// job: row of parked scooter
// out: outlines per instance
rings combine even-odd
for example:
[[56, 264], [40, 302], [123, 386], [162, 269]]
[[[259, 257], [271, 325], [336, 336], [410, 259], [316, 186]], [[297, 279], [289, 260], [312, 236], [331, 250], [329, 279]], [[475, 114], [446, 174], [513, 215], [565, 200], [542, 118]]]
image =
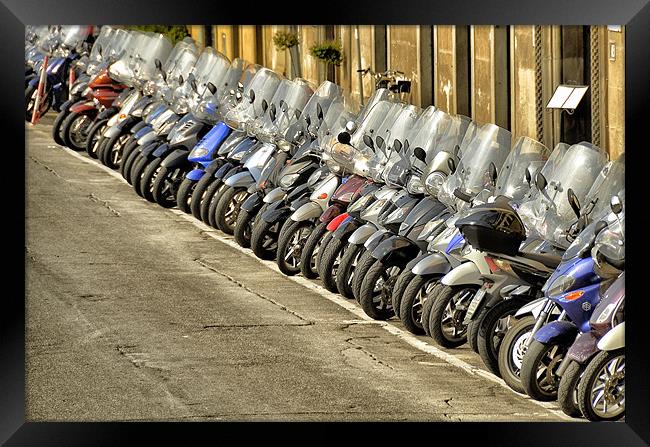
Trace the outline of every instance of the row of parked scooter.
[[553, 150], [526, 136], [513, 140], [510, 132], [493, 124], [478, 124], [464, 116], [453, 116], [431, 106], [424, 109], [400, 102], [388, 89], [378, 89], [359, 110], [344, 95], [339, 86], [327, 81], [315, 88], [303, 79], [286, 79], [271, 70], [235, 58], [232, 62], [209, 46], [201, 51], [188, 39], [173, 46], [164, 36], [103, 26], [90, 53], [69, 66], [78, 73], [68, 101], [61, 105], [52, 130], [55, 142], [82, 151], [121, 173], [139, 195], [166, 208], [175, 207], [231, 236], [261, 259], [275, 260], [282, 273], [320, 279], [327, 290], [357, 301], [368, 316], [380, 320], [396, 317], [413, 334], [430, 336], [440, 347], [451, 349], [467, 344], [480, 355], [488, 370], [502, 378], [512, 389], [541, 401], [557, 400], [564, 413], [593, 420], [619, 420], [625, 415], [624, 268], [624, 154], [611, 162], [603, 150], [587, 142], [557, 145]]

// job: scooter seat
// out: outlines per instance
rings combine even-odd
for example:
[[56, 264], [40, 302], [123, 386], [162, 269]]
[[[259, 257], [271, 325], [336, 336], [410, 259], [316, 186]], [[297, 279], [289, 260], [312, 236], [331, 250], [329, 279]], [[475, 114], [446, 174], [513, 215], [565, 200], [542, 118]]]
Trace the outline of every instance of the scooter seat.
[[521, 250], [517, 255], [534, 261], [539, 262], [548, 267], [555, 269], [559, 265], [561, 261], [561, 257], [555, 254], [548, 253], [544, 254], [523, 252]]

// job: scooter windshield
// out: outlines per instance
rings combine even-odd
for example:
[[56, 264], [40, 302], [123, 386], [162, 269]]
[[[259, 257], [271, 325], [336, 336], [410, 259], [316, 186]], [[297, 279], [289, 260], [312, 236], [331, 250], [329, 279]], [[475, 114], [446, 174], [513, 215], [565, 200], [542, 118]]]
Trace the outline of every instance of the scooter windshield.
[[92, 33], [92, 26], [74, 25], [76, 26], [64, 26], [61, 31], [61, 45], [68, 49], [73, 49], [78, 48], [81, 43]]
[[137, 67], [134, 71], [140, 80], [152, 80], [158, 71], [155, 66], [155, 60], [158, 59], [162, 61], [166, 60], [172, 49], [172, 45], [170, 40], [162, 34], [155, 34], [148, 36], [148, 40], [135, 56]]
[[280, 75], [267, 68], [262, 68], [255, 73], [248, 86], [246, 86], [241, 99], [237, 105], [227, 112], [224, 118], [224, 122], [233, 129], [242, 131], [245, 130], [245, 123], [250, 120], [262, 115], [265, 109], [262, 107], [262, 103], [270, 101], [272, 97], [279, 85], [281, 79]]
[[[503, 195], [513, 200], [521, 200], [529, 190], [532, 182], [536, 174], [544, 165], [550, 154], [548, 148], [539, 142], [528, 137], [522, 136], [517, 141], [515, 145], [508, 155], [498, 175], [496, 186], [493, 193], [493, 196]], [[527, 177], [526, 170], [528, 170], [531, 177]]]
[[342, 92], [339, 86], [329, 81], [324, 81], [314, 92], [305, 105], [300, 115], [300, 120], [304, 133], [316, 135], [331, 104], [336, 101], [343, 100]]
[[115, 29], [106, 25], [102, 26], [100, 32], [95, 41], [92, 47], [89, 57], [90, 61], [102, 61], [102, 55], [106, 54], [111, 41], [114, 36]]
[[595, 216], [600, 214], [610, 206], [610, 198], [624, 188], [625, 176], [625, 155], [623, 152], [616, 160], [609, 163], [602, 169], [600, 177], [604, 175], [603, 180], [595, 182], [585, 197], [585, 203], [580, 214], [586, 214], [590, 216]]
[[394, 102], [391, 95], [389, 90], [385, 88], [378, 88], [368, 100], [364, 107], [360, 110], [358, 118], [359, 122], [363, 121], [372, 108], [380, 101], [387, 101]]
[[[221, 120], [224, 117], [239, 104], [239, 100], [242, 96], [243, 92], [247, 91], [251, 83], [251, 81], [261, 66], [257, 64], [250, 64], [246, 65], [246, 62], [240, 59], [235, 59], [228, 74], [224, 78], [229, 87], [224, 87], [221, 91], [217, 90], [217, 96], [219, 96]], [[233, 64], [239, 61], [243, 61], [245, 66], [241, 72], [239, 78], [233, 80], [229, 77], [234, 74]]]
[[584, 203], [586, 195], [604, 166], [607, 162], [607, 155], [603, 150], [587, 142], [583, 142], [571, 146], [555, 169], [545, 175], [546, 187], [532, 199], [521, 204], [518, 213], [526, 226], [527, 230], [537, 232], [541, 238], [565, 247], [569, 244], [566, 236], [570, 226], [576, 219], [576, 215], [568, 200], [568, 190], [572, 189], [579, 203]]

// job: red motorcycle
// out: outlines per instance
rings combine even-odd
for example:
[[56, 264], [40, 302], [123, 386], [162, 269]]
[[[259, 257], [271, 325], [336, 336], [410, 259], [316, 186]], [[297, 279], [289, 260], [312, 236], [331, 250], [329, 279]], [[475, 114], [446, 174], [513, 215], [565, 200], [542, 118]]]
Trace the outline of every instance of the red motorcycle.
[[83, 99], [71, 104], [64, 104], [54, 123], [54, 134], [58, 136], [57, 142], [77, 151], [85, 150], [88, 131], [93, 123], [100, 113], [116, 113], [118, 107], [112, 107], [114, 102], [128, 87], [112, 79], [109, 74], [108, 69], [103, 69], [89, 83]]

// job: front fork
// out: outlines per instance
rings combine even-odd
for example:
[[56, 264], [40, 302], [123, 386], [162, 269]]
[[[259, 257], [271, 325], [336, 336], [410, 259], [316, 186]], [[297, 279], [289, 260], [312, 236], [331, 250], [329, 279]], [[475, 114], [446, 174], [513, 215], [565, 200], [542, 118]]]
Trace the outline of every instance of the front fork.
[[[532, 341], [536, 333], [547, 321], [548, 317], [556, 304], [552, 301], [548, 299], [543, 308], [535, 322], [533, 329], [529, 338], [526, 342], [526, 347], [528, 347]], [[560, 320], [564, 318], [565, 313], [563, 310], [557, 320]]]

